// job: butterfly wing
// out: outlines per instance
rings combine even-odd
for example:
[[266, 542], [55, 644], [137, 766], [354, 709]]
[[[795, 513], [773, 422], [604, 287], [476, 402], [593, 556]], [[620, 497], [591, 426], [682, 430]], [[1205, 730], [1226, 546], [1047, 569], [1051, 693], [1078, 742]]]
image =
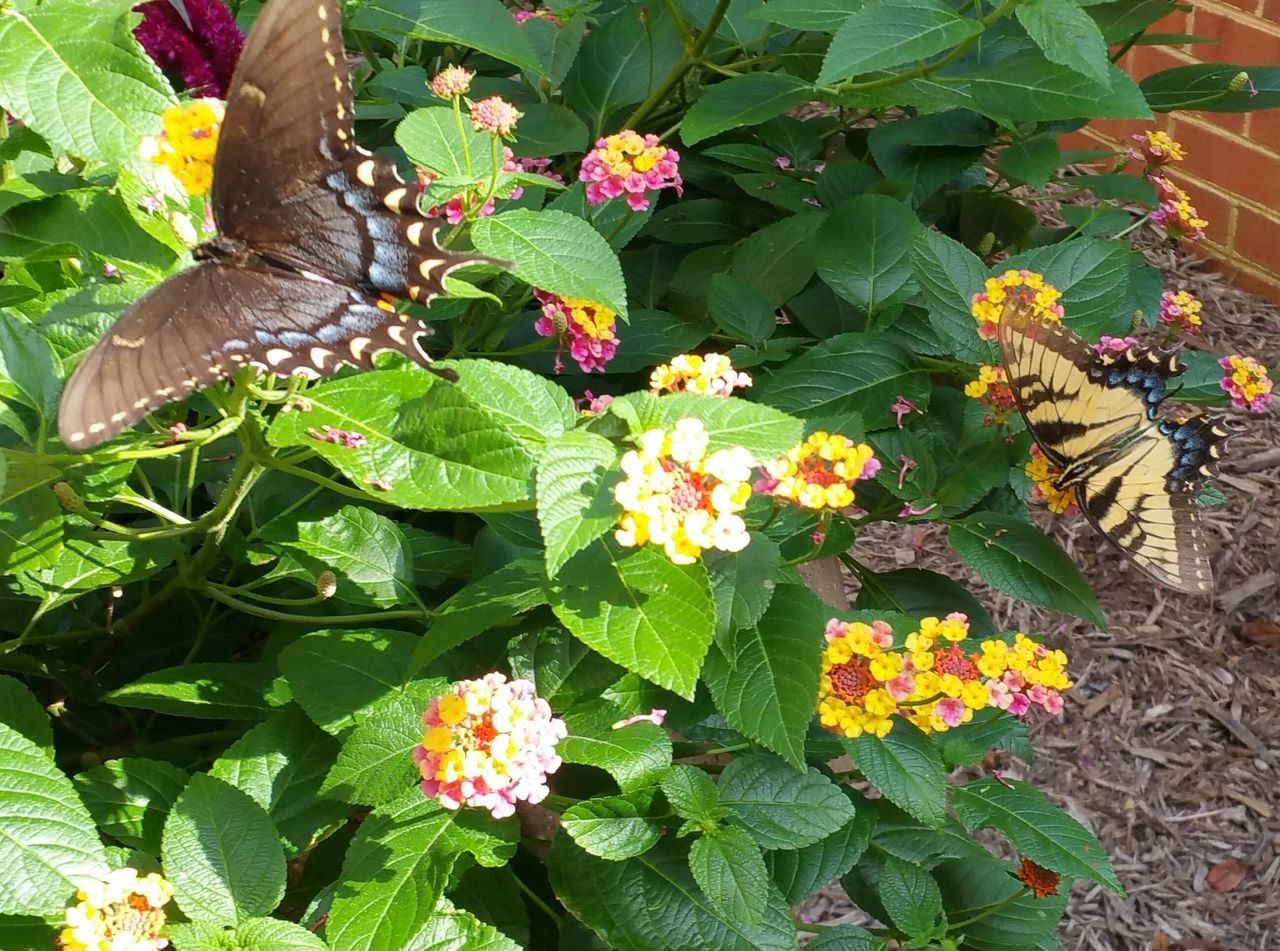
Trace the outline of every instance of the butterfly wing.
[[1186, 593], [1201, 594], [1212, 592], [1213, 584], [1207, 539], [1196, 499], [1197, 481], [1172, 475], [1180, 468], [1179, 457], [1183, 455], [1175, 441], [1155, 427], [1149, 427], [1121, 453], [1092, 470], [1078, 486], [1082, 509], [1098, 530], [1144, 572], [1169, 587]]
[[424, 362], [415, 337], [427, 329], [420, 321], [388, 312], [385, 305], [345, 286], [269, 268], [237, 267], [210, 261], [171, 277], [132, 305], [86, 355], [65, 385], [57, 421], [63, 441], [73, 449], [87, 449], [115, 435], [155, 409], [211, 383], [246, 363], [257, 363], [280, 374], [304, 371], [327, 376], [343, 361], [369, 368], [375, 351], [394, 347]]
[[231, 82], [214, 165], [213, 210], [220, 231], [274, 262], [323, 274], [336, 281], [425, 302], [443, 292], [443, 276], [453, 268], [481, 257], [441, 250], [434, 237], [441, 223], [419, 213], [416, 186], [406, 185], [390, 161], [355, 146], [352, 97], [337, 0], [270, 0], [254, 25]]

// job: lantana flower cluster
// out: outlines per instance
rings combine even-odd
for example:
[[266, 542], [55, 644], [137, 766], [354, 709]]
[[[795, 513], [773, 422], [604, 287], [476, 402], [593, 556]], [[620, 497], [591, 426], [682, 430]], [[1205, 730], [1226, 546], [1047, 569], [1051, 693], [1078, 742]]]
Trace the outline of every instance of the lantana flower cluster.
[[169, 941], [160, 935], [167, 920], [164, 908], [174, 894], [173, 884], [154, 872], [141, 877], [135, 868], [125, 867], [110, 871], [104, 880], [85, 884], [76, 894], [77, 903], [67, 908], [64, 926], [57, 939], [58, 946], [65, 951], [157, 951], [169, 947]]
[[678, 166], [679, 156], [676, 151], [661, 144], [655, 134], [642, 135], [631, 129], [598, 139], [595, 148], [588, 152], [581, 163], [579, 179], [587, 183], [586, 193], [589, 204], [594, 205], [625, 195], [629, 207], [636, 212], [649, 208], [649, 196], [666, 187], [674, 188], [677, 195], [681, 195], [683, 183]]
[[559, 347], [555, 358], [554, 369], [558, 374], [563, 368], [562, 355], [565, 347], [584, 373], [603, 369], [616, 353], [619, 341], [616, 335], [616, 313], [604, 305], [578, 297], [557, 295], [535, 288], [532, 292], [541, 305], [542, 315], [535, 321], [534, 330], [543, 337], [559, 337]]
[[[493, 214], [496, 206], [495, 196], [488, 193], [490, 183], [484, 179], [479, 179], [474, 187], [454, 195], [443, 204], [430, 206], [425, 213], [429, 217], [443, 217], [449, 224], [457, 225], [468, 217], [479, 218]], [[510, 173], [531, 167], [523, 163], [544, 161], [549, 164], [550, 159], [516, 159], [512, 150], [503, 144], [503, 162], [499, 170]], [[419, 168], [419, 183], [424, 188], [440, 176], [432, 170]], [[517, 184], [506, 197], [513, 199], [519, 198], [523, 193], [523, 188]], [[542, 173], [551, 178], [555, 179], [554, 173]]]
[[1045, 281], [1043, 275], [1026, 269], [1009, 269], [999, 276], [989, 278], [985, 281], [984, 290], [973, 295], [971, 302], [971, 313], [978, 322], [978, 335], [985, 340], [995, 339], [998, 334], [999, 321], [1005, 305], [1010, 298], [1020, 298], [1031, 302], [1034, 314], [1043, 320], [1054, 322], [1061, 320], [1064, 314], [1063, 306], [1058, 302], [1062, 292]]
[[1025, 475], [1032, 481], [1032, 499], [1043, 502], [1054, 514], [1074, 515], [1079, 509], [1075, 487], [1060, 488], [1056, 481], [1062, 473], [1061, 468], [1052, 462], [1034, 442], [1030, 450], [1030, 457], [1024, 468]]
[[477, 130], [504, 137], [512, 134], [518, 121], [523, 115], [513, 104], [498, 96], [492, 96], [471, 103], [469, 113], [473, 126]]
[[212, 185], [214, 160], [220, 127], [224, 116], [224, 106], [220, 101], [213, 99], [199, 99], [190, 103], [170, 106], [162, 112], [162, 134], [157, 138], [147, 138], [143, 144], [143, 154], [153, 162], [164, 166], [170, 171], [187, 194], [197, 196], [207, 193]]
[[1116, 337], [1108, 335], [1102, 335], [1099, 340], [1094, 346], [1094, 350], [1099, 353], [1112, 352], [1122, 353], [1139, 344], [1138, 340], [1132, 336]]
[[1022, 717], [1035, 705], [1055, 714], [1062, 710], [1061, 691], [1072, 685], [1065, 672], [1068, 658], [1061, 651], [1050, 650], [1018, 631], [1012, 645], [995, 638], [982, 641], [978, 651], [963, 651], [959, 644], [970, 635], [967, 616], [957, 611], [941, 619], [927, 616], [897, 647], [892, 627], [884, 620], [847, 622], [832, 618], [826, 626], [817, 711], [822, 725], [849, 738], [868, 733], [882, 737], [892, 730], [894, 713], [927, 732], [942, 732], [969, 722], [977, 710], [994, 707]]
[[1148, 130], [1133, 135], [1132, 139], [1136, 145], [1128, 148], [1126, 154], [1130, 159], [1142, 161], [1148, 168], [1163, 166], [1171, 162], [1181, 162], [1185, 157], [1185, 152], [1181, 144], [1169, 136], [1166, 132], [1158, 130]]
[[1200, 217], [1187, 192], [1174, 183], [1166, 176], [1153, 174], [1148, 177], [1157, 190], [1158, 205], [1151, 217], [1152, 221], [1163, 226], [1170, 236], [1180, 236], [1192, 241], [1198, 241], [1204, 237], [1204, 230], [1209, 221]]
[[434, 95], [444, 99], [451, 99], [463, 96], [469, 91], [471, 82], [475, 75], [473, 71], [459, 65], [454, 64], [448, 66], [431, 79], [428, 83], [428, 87]]
[[1273, 382], [1269, 376], [1267, 367], [1252, 357], [1238, 354], [1221, 357], [1219, 364], [1226, 372], [1220, 381], [1221, 388], [1231, 396], [1233, 406], [1240, 409], [1246, 408], [1255, 413], [1263, 413], [1272, 396]]
[[623, 547], [635, 547], [650, 543], [662, 546], [668, 558], [675, 564], [693, 564], [707, 548], [732, 552], [743, 550], [751, 540], [741, 513], [746, 506], [752, 489], [748, 481], [755, 463], [749, 451], [739, 446], [708, 453], [709, 436], [699, 419], [679, 419], [672, 430], [652, 429], [640, 435], [638, 448], [624, 454], [620, 466], [627, 478], [615, 487], [615, 498], [623, 510], [614, 537]]
[[1176, 291], [1166, 291], [1162, 293], [1159, 318], [1171, 331], [1193, 335], [1199, 333], [1202, 328], [1202, 302], [1193, 294], [1185, 289]]
[[763, 463], [762, 467], [766, 475], [755, 484], [756, 490], [812, 510], [827, 509], [838, 510], [852, 505], [856, 501], [855, 485], [857, 481], [873, 478], [881, 466], [869, 444], [854, 442], [845, 435], [816, 431], [783, 456]]
[[714, 396], [730, 396], [735, 389], [747, 388], [753, 384], [749, 374], [735, 370], [728, 356], [716, 352], [703, 355], [693, 353], [678, 355], [668, 364], [659, 365], [650, 375], [650, 388], [656, 392], [688, 392]]
[[522, 25], [530, 19], [546, 19], [557, 27], [562, 27], [563, 25], [559, 18], [553, 12], [542, 7], [535, 7], [531, 9], [516, 8], [512, 10], [512, 15], [517, 25]]
[[978, 376], [964, 387], [965, 394], [983, 403], [991, 412], [984, 417], [984, 424], [1005, 423], [1016, 406], [1014, 394], [1008, 383], [1004, 367], [985, 364], [980, 364]]
[[496, 819], [513, 815], [516, 801], [540, 802], [549, 792], [545, 779], [562, 765], [555, 746], [568, 734], [563, 721], [553, 716], [547, 701], [536, 696], [534, 684], [524, 679], [507, 680], [503, 673], [492, 672], [479, 679], [458, 681], [449, 691], [431, 699], [422, 716], [424, 728], [421, 744], [412, 751], [421, 776], [421, 790], [450, 810], [465, 806], [487, 809]]

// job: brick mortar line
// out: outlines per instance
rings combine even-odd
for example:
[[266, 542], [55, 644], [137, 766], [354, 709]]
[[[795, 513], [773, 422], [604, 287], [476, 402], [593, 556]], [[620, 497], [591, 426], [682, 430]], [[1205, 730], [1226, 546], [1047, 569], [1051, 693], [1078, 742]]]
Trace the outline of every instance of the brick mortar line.
[[[1238, 132], [1224, 128], [1190, 113], [1181, 113], [1175, 117], [1177, 122], [1183, 122], [1202, 131], [1213, 135], [1217, 135], [1239, 144], [1254, 152], [1261, 153], [1264, 157], [1280, 163], [1280, 152], [1269, 146], [1257, 143], [1248, 133], [1248, 123], [1244, 132]], [[1246, 122], [1252, 117], [1253, 113], [1245, 113]]]
[[[1214, 13], [1262, 32], [1271, 34], [1280, 40], [1280, 28], [1259, 14], [1247, 12], [1237, 7], [1212, 0], [1197, 0], [1196, 8], [1188, 13], [1189, 33], [1195, 33], [1194, 26], [1195, 14], [1201, 10]], [[1211, 45], [1217, 44], [1183, 44], [1192, 46]]]

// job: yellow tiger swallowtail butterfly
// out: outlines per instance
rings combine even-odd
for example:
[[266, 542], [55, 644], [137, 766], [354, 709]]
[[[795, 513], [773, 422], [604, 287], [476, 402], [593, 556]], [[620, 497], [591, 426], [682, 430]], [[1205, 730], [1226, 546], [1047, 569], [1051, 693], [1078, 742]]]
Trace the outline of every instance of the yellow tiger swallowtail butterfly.
[[1186, 593], [1209, 594], [1213, 586], [1207, 539], [1196, 499], [1202, 479], [1211, 473], [1226, 433], [1217, 417], [1201, 415], [1185, 420], [1163, 419], [1157, 412], [1170, 378], [1184, 371], [1175, 355], [1131, 347], [1124, 351], [1099, 351], [1062, 324], [1041, 319], [1026, 300], [1011, 298], [1000, 317], [998, 341], [1007, 380], [1029, 431], [1048, 459], [1063, 470], [1055, 482], [1062, 489], [1074, 488], [1081, 508], [1092, 524], [1138, 568], [1167, 586]]

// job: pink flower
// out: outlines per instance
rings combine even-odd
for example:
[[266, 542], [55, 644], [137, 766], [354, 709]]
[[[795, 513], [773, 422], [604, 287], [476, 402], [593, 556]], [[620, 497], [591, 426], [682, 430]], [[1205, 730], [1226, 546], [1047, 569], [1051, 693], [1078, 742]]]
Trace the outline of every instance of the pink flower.
[[902, 429], [904, 417], [912, 412], [918, 412], [918, 409], [913, 402], [907, 399], [903, 395], [899, 394], [890, 408], [896, 419], [897, 427]]
[[516, 801], [540, 802], [549, 792], [545, 779], [562, 764], [555, 747], [568, 734], [564, 722], [554, 717], [546, 701], [537, 697], [533, 683], [520, 679], [508, 682], [502, 673], [493, 672], [480, 679], [459, 681], [447, 692], [431, 699], [422, 716], [424, 731], [420, 745], [412, 753], [422, 778], [422, 793], [439, 801], [445, 808], [456, 809], [463, 805], [486, 809], [497, 819], [513, 815]]
[[883, 685], [893, 699], [900, 702], [909, 698], [916, 691], [916, 682], [914, 674], [909, 671], [904, 671]]
[[918, 516], [926, 514], [937, 506], [936, 502], [917, 508], [914, 503], [909, 502], [902, 508], [898, 514], [899, 518]]
[[522, 115], [512, 104], [498, 96], [491, 96], [471, 104], [470, 117], [476, 130], [489, 132], [495, 135], [506, 136], [513, 132], [517, 122]]
[[450, 65], [430, 80], [428, 86], [433, 94], [441, 98], [450, 99], [464, 95], [469, 91], [471, 82], [474, 77], [474, 72], [458, 65]]
[[649, 722], [660, 727], [663, 723], [667, 712], [665, 709], [656, 708], [647, 714], [637, 714], [616, 722], [612, 725], [612, 729], [617, 730], [639, 722]]
[[1273, 382], [1269, 377], [1268, 368], [1253, 357], [1237, 354], [1221, 357], [1219, 364], [1226, 372], [1220, 381], [1221, 388], [1231, 396], [1233, 406], [1240, 409], [1246, 408], [1256, 413], [1262, 413], [1272, 398]]
[[104, 278], [113, 279], [121, 275], [121, 271], [117, 266], [110, 262], [104, 262], [102, 266], [102, 271]]
[[149, 195], [143, 197], [139, 203], [141, 208], [150, 214], [154, 214], [162, 208], [162, 201], [159, 196]]
[[243, 45], [244, 37], [226, 5], [218, 0], [184, 0], [185, 17], [167, 0], [149, 0], [136, 8], [143, 16], [133, 33], [150, 58], [164, 70], [179, 74], [187, 89], [205, 96], [224, 98]]
[[874, 478], [882, 466], [881, 461], [873, 456], [864, 465], [858, 478], [864, 480]]
[[1163, 291], [1159, 317], [1173, 331], [1179, 330], [1188, 335], [1198, 334], [1202, 327], [1202, 302], [1186, 289], [1175, 291]]
[[943, 697], [937, 701], [935, 708], [937, 715], [949, 727], [955, 727], [961, 725], [965, 720], [968, 709], [961, 699], [950, 697]]
[[328, 425], [322, 425], [323, 432], [312, 429], [307, 429], [308, 435], [318, 440], [341, 445], [347, 448], [357, 448], [366, 445], [366, 438], [362, 433], [335, 428]]
[[608, 409], [614, 399], [610, 394], [594, 395], [590, 389], [584, 391], [583, 396], [576, 398], [574, 402], [577, 409], [587, 415], [598, 415]]
[[792, 167], [792, 163], [789, 157], [783, 155], [779, 155], [774, 159], [773, 163], [779, 170], [786, 170]]
[[881, 619], [877, 619], [872, 622], [870, 626], [872, 643], [884, 650], [892, 649], [893, 643], [893, 629], [887, 622]]
[[679, 155], [675, 150], [663, 146], [654, 134], [641, 135], [629, 129], [597, 140], [596, 146], [584, 157], [578, 178], [588, 183], [586, 192], [589, 203], [594, 205], [626, 195], [628, 206], [636, 212], [649, 208], [649, 195], [670, 186], [681, 196], [683, 183], [678, 169]]
[[1113, 337], [1108, 335], [1102, 335], [1098, 343], [1094, 345], [1095, 352], [1102, 353], [1110, 351], [1119, 352], [1125, 352], [1130, 348], [1138, 345], [1139, 342], [1133, 336], [1126, 336], [1122, 338]]
[[900, 454], [900, 467], [897, 479], [897, 487], [902, 490], [908, 472], [918, 467], [918, 463], [913, 459], [904, 454]]
[[610, 309], [600, 304], [580, 298], [557, 295], [535, 288], [533, 294], [542, 305], [542, 316], [535, 321], [534, 328], [539, 335], [546, 337], [557, 336], [561, 343], [555, 359], [554, 369], [558, 374], [563, 368], [561, 356], [565, 346], [584, 373], [603, 369], [616, 353], [618, 342], [616, 334], [616, 314]]
[[531, 10], [525, 9], [512, 9], [512, 15], [517, 25], [522, 25], [530, 19], [546, 19], [552, 23], [557, 27], [561, 27], [562, 23], [556, 15], [550, 11], [543, 8], [537, 7]]

